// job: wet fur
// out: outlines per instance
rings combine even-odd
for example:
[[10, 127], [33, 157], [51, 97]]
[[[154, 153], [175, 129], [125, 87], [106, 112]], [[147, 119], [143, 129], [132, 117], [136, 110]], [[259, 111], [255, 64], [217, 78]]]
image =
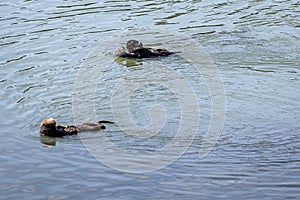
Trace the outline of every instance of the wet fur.
[[51, 137], [61, 137], [69, 135], [74, 135], [80, 133], [78, 132], [91, 131], [97, 131], [106, 128], [104, 124], [105, 123], [112, 123], [114, 122], [106, 121], [99, 121], [96, 123], [84, 123], [80, 125], [56, 125], [56, 121], [52, 118], [48, 118], [43, 120], [40, 126], [40, 135], [43, 135]]
[[158, 49], [143, 47], [143, 43], [136, 40], [128, 40], [126, 44], [126, 48], [123, 46], [120, 47], [116, 49], [115, 54], [116, 57], [120, 57], [137, 58], [146, 58], [164, 56], [168, 56], [173, 54], [176, 52], [171, 52], [165, 49]]

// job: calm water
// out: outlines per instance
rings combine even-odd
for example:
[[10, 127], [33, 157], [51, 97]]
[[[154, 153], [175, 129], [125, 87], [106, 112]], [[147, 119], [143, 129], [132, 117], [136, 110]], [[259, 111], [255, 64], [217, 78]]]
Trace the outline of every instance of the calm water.
[[[219, 199], [298, 199], [300, 195], [300, 98], [299, 35], [299, 1], [107, 1], [99, 2], [86, 0], [60, 1], [4, 1], [0, 2], [0, 63], [1, 67], [0, 82], [1, 87], [0, 98], [1, 150], [0, 161], [0, 199]], [[85, 145], [90, 142], [102, 146], [104, 135], [117, 146], [137, 156], [147, 152], [155, 152], [171, 142], [183, 118], [186, 122], [195, 122], [185, 134], [189, 136], [193, 128], [198, 127], [196, 134], [192, 137], [179, 138], [178, 149], [185, 144], [190, 144], [185, 153], [165, 167], [146, 173], [128, 173], [124, 170], [118, 170], [105, 162], [117, 163], [124, 168], [133, 169], [132, 160], [126, 158], [115, 160], [111, 156], [110, 149], [98, 149], [97, 153], [107, 155], [105, 161], [93, 156]], [[126, 126], [121, 121], [116, 125], [109, 125], [105, 131], [48, 141], [42, 143], [38, 133], [40, 121], [46, 117], [55, 117], [59, 123], [71, 124], [94, 119], [118, 120], [110, 108], [113, 104], [115, 111], [128, 108], [133, 123], [142, 126], [152, 123], [151, 114], [167, 120], [159, 129], [159, 133], [150, 137], [129, 137], [124, 129], [131, 128], [140, 136], [149, 133], [138, 126]], [[199, 151], [209, 127], [213, 97], [205, 77], [198, 74], [195, 68], [187, 62], [186, 56], [195, 53], [190, 41], [204, 48], [215, 63], [222, 78], [226, 99], [226, 115], [222, 133], [214, 147], [207, 156], [199, 159]], [[164, 44], [176, 51], [180, 47], [184, 52], [166, 59], [134, 60], [113, 61], [112, 50], [129, 37], [136, 37], [151, 46], [160, 47]], [[174, 81], [179, 82], [186, 79], [195, 94], [199, 110], [193, 110], [184, 118], [181, 108], [187, 106], [176, 92], [163, 85]], [[136, 88], [129, 97], [117, 92], [121, 77], [136, 84], [145, 83], [145, 77], [149, 78], [144, 86]], [[167, 66], [170, 71], [156, 72], [156, 66]], [[138, 167], [141, 172], [151, 161], [147, 160]], [[158, 105], [158, 111], [148, 113], [152, 105]], [[162, 160], [153, 160], [152, 165], [160, 165]], [[82, 70], [87, 73], [85, 79], [80, 79]], [[189, 39], [177, 41], [180, 34]], [[121, 84], [123, 93], [129, 88]], [[96, 78], [97, 89], [91, 86], [96, 82], [91, 78]], [[90, 112], [91, 102], [97, 105]], [[161, 84], [151, 83], [152, 78]], [[177, 74], [183, 74], [184, 78], [178, 78]], [[182, 89], [183, 97], [188, 94]], [[159, 126], [161, 120], [154, 120]]]

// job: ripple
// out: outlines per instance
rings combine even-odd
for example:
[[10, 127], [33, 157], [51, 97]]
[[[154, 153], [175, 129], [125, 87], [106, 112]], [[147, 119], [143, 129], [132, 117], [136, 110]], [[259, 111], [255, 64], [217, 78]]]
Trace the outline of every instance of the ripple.
[[6, 63], [8, 63], [20, 60], [26, 57], [27, 57], [27, 55], [24, 55], [20, 56], [20, 57], [7, 60]]
[[[1, 196], [13, 199], [69, 199], [76, 195], [84, 199], [107, 198], [118, 198], [131, 199], [141, 196], [147, 199], [159, 198], [164, 199], [214, 199], [219, 198], [232, 199], [241, 198], [258, 199], [297, 198], [299, 194], [299, 132], [299, 40], [298, 32], [299, 22], [297, 9], [300, 3], [296, 1], [220, 1], [216, 2], [206, 1], [111, 1], [99, 2], [86, 0], [58, 2], [48, 0], [36, 1], [1, 2], [0, 7], [1, 12], [0, 21], [1, 28], [0, 45], [1, 68], [0, 81], [1, 127], [0, 186]], [[149, 46], [159, 47], [166, 42], [177, 43], [178, 39], [169, 35], [158, 39], [158, 35], [167, 31], [180, 32], [195, 39], [211, 54], [222, 75], [227, 95], [227, 110], [226, 123], [220, 139], [211, 153], [203, 159], [199, 159], [198, 153], [210, 119], [210, 96], [202, 78], [196, 75], [190, 65], [184, 63], [177, 57], [161, 60], [145, 60], [117, 65], [112, 59], [98, 88], [95, 96], [97, 117], [104, 119], [114, 119], [110, 111], [111, 93], [119, 78], [128, 73], [142, 73], [143, 68], [153, 63], [163, 64], [189, 76], [193, 86], [198, 88], [197, 93], [201, 111], [199, 130], [192, 144], [185, 154], [170, 165], [160, 170], [144, 174], [128, 174], [116, 171], [106, 166], [94, 158], [82, 144], [82, 140], [92, 140], [97, 143], [104, 135], [120, 147], [132, 152], [153, 151], [169, 142], [175, 134], [171, 131], [178, 126], [178, 104], [174, 95], [159, 87], [149, 86], [137, 90], [133, 95], [131, 111], [135, 120], [142, 125], [149, 123], [148, 109], [147, 105], [159, 102], [164, 105], [169, 113], [169, 123], [160, 135], [144, 140], [126, 135], [117, 125], [110, 125], [107, 130], [94, 133], [84, 133], [80, 139], [78, 136], [54, 139], [55, 146], [47, 146], [41, 143], [38, 132], [40, 120], [49, 116], [57, 118], [60, 123], [73, 124], [72, 101], [74, 82], [81, 63], [97, 45], [103, 45], [105, 40], [113, 35], [119, 36], [123, 30], [147, 29], [146, 27], [162, 27], [161, 32], [156, 31], [133, 35]], [[106, 47], [108, 54], [112, 55], [114, 47], [121, 45], [117, 42]], [[85, 95], [89, 84], [81, 88], [80, 94]], [[132, 81], [142, 81], [138, 74]], [[160, 78], [165, 80], [163, 73]], [[161, 42], [152, 42], [157, 39]], [[117, 105], [121, 108], [125, 105]]]

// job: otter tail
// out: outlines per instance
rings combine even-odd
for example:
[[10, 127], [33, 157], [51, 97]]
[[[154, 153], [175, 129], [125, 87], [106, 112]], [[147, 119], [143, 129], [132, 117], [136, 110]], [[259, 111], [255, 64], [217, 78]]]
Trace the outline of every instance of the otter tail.
[[97, 122], [100, 123], [105, 123], [114, 124], [114, 122], [103, 120]]

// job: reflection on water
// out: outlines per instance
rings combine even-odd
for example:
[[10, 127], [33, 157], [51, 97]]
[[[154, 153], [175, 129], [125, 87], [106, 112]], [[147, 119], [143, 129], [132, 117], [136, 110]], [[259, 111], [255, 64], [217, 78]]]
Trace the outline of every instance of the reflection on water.
[[[98, 2], [86, 0], [74, 1], [18, 1], [4, 1], [0, 2], [0, 58], [1, 71], [0, 114], [1, 133], [0, 196], [4, 199], [93, 199], [98, 198], [131, 199], [141, 198], [184, 199], [214, 199], [218, 198], [279, 199], [299, 197], [300, 158], [299, 113], [299, 39], [298, 1], [111, 1]], [[73, 124], [72, 104], [74, 81], [81, 64], [98, 45], [103, 45], [105, 40], [127, 31], [137, 29], [150, 31], [152, 27], [164, 34], [170, 32], [179, 32], [201, 43], [213, 58], [220, 71], [226, 91], [226, 122], [221, 136], [213, 151], [203, 159], [199, 159], [198, 154], [204, 135], [207, 131], [211, 113], [210, 95], [202, 78], [196, 75], [190, 66], [177, 56], [163, 60], [111, 60], [111, 65], [106, 68], [105, 77], [102, 77], [96, 92], [97, 116], [102, 119], [113, 120], [110, 108], [110, 96], [114, 86], [119, 78], [130, 72], [142, 73], [144, 67], [154, 63], [160, 63], [187, 75], [195, 87], [200, 107], [200, 121], [199, 130], [192, 144], [185, 154], [172, 164], [160, 170], [144, 174], [129, 174], [113, 170], [99, 162], [85, 149], [80, 138], [76, 136], [51, 140], [49, 145], [42, 144], [38, 133], [40, 120], [47, 117], [54, 117], [62, 123]], [[83, 133], [82, 138], [97, 140], [104, 134], [118, 145], [134, 151], [152, 150], [165, 144], [171, 139], [173, 131], [177, 129], [180, 116], [176, 97], [165, 88], [152, 85], [132, 94], [131, 116], [138, 124], [149, 124], [148, 107], [158, 102], [162, 103], [168, 112], [168, 123], [164, 130], [167, 135], [160, 135], [147, 141], [147, 148], [144, 141], [128, 137], [116, 126], [109, 126], [104, 132], [90, 133]], [[155, 43], [151, 40], [161, 34], [145, 35], [145, 44], [160, 47], [164, 43]], [[106, 47], [120, 46], [119, 42]], [[107, 55], [113, 54], [110, 50]], [[83, 87], [82, 94], [86, 93]]]
[[137, 59], [125, 58], [119, 57], [115, 57], [114, 60], [118, 65], [128, 67], [130, 69], [131, 67], [135, 67], [141, 65], [142, 65], [142, 60]]

